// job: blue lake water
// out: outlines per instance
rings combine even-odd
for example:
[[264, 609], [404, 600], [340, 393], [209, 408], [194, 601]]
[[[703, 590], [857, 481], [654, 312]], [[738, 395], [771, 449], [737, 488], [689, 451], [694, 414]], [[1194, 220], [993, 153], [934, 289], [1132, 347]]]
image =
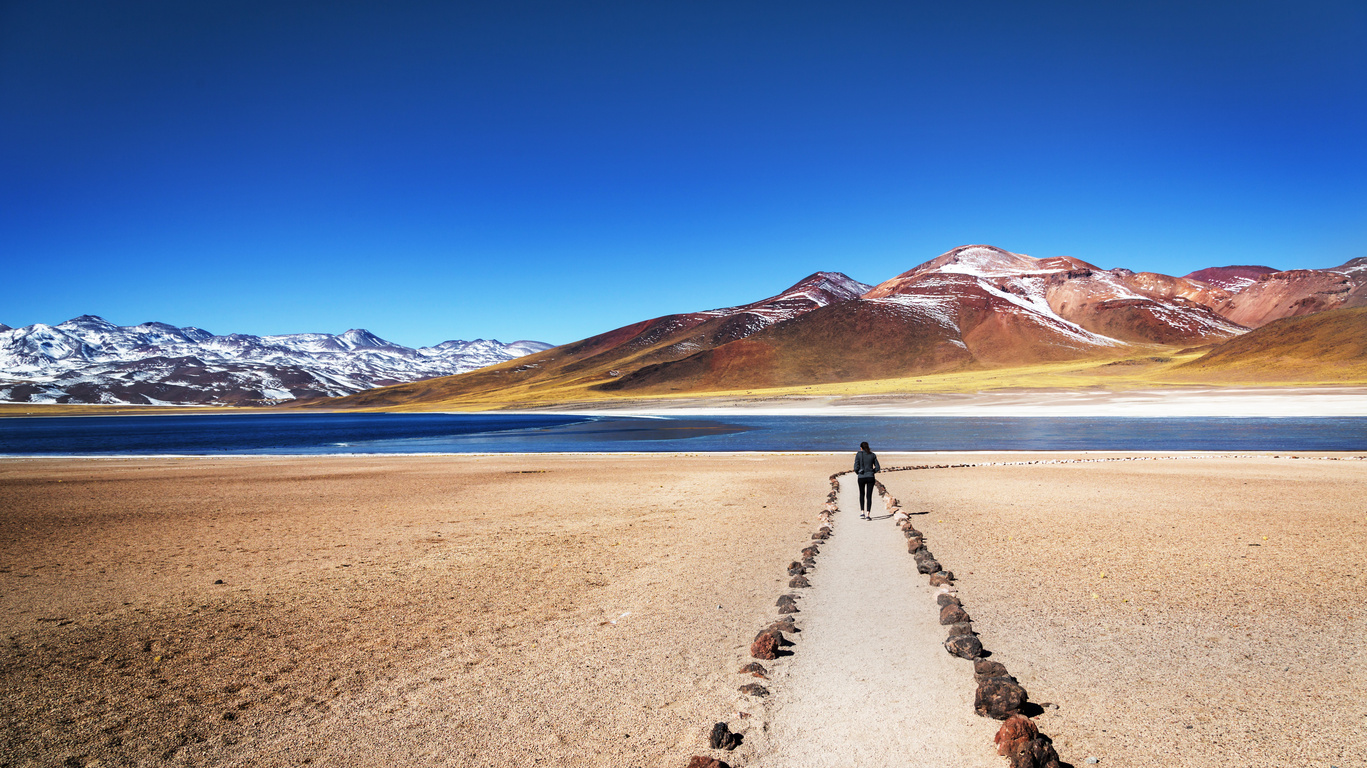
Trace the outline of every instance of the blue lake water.
[[1367, 418], [1282, 418], [1196, 419], [897, 417], [869, 416], [745, 416], [665, 418], [544, 414], [373, 414], [290, 413], [286, 414], [194, 414], [167, 416], [0, 418], [0, 455], [169, 455], [573, 452], [748, 451], [850, 451], [865, 439], [878, 451], [999, 451], [1080, 450], [1171, 451], [1367, 451]]

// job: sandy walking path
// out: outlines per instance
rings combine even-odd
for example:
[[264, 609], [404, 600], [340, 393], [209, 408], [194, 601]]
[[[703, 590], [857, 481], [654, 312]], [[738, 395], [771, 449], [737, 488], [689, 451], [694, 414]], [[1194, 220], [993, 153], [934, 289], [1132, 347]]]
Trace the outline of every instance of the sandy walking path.
[[973, 714], [973, 665], [946, 653], [941, 644], [947, 632], [938, 622], [935, 593], [905, 551], [902, 534], [882, 514], [871, 522], [859, 518], [856, 484], [843, 481], [835, 536], [823, 544], [809, 589], [801, 590], [800, 637], [786, 677], [776, 688], [770, 708], [770, 747], [754, 765], [775, 768], [786, 766], [947, 766], [1001, 768], [991, 746], [998, 723]]

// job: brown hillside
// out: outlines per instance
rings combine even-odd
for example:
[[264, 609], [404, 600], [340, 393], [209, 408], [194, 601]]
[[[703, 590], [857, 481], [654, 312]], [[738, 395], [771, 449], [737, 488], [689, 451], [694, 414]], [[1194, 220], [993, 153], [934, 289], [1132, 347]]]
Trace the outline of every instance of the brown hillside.
[[700, 312], [668, 315], [624, 326], [602, 334], [472, 372], [366, 391], [342, 398], [315, 402], [320, 407], [377, 408], [517, 395], [533, 399], [542, 394], [580, 391], [649, 365], [666, 363], [745, 338], [766, 328], [827, 305], [852, 300], [869, 288], [839, 273], [819, 272], [806, 278], [776, 296], [745, 305]]
[[1367, 307], [1335, 310], [1306, 316], [1286, 318], [1272, 322], [1252, 332], [1214, 346], [1207, 354], [1193, 361], [1175, 367], [1173, 372], [1186, 372], [1223, 378], [1237, 378], [1257, 381], [1360, 380], [1367, 378]]
[[747, 338], [675, 361], [646, 366], [637, 371], [594, 388], [606, 392], [657, 393], [708, 391], [863, 380], [961, 368], [974, 362], [954, 331], [921, 315], [907, 316], [899, 307], [879, 302], [856, 300], [822, 308]]

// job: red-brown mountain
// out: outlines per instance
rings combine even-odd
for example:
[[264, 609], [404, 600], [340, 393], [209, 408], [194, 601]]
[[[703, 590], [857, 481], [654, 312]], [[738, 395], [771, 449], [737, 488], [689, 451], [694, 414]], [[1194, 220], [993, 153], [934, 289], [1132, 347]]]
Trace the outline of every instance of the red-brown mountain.
[[1232, 293], [1237, 292], [1255, 281], [1263, 275], [1279, 271], [1274, 268], [1264, 266], [1248, 265], [1233, 265], [1229, 266], [1205, 268], [1186, 275], [1186, 279], [1201, 281], [1215, 286]]
[[989, 246], [976, 245], [957, 248], [871, 289], [859, 299], [826, 306], [754, 334], [743, 341], [719, 346], [676, 360], [650, 364], [598, 388], [609, 391], [721, 390], [893, 377], [957, 369], [975, 365], [996, 366], [1122, 354], [1134, 344], [1195, 346], [1229, 338], [1246, 330], [1222, 318], [1209, 307], [1229, 297], [1226, 291], [1198, 281], [1126, 270], [1104, 270], [1074, 258], [1036, 259]]
[[1312, 314], [1333, 309], [1367, 306], [1367, 257], [1353, 259], [1338, 267], [1318, 270], [1289, 270], [1263, 274], [1214, 307], [1218, 312], [1232, 321], [1251, 328], [1260, 327], [1276, 319]]

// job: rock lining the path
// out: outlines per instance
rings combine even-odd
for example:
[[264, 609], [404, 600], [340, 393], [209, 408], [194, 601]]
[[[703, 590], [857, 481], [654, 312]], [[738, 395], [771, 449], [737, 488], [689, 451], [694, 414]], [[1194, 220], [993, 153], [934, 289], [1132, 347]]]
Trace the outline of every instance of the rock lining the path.
[[713, 749], [734, 750], [741, 742], [740, 736], [730, 731], [728, 724], [724, 722], [716, 722], [709, 735], [709, 746]]
[[978, 638], [973, 635], [960, 635], [947, 638], [943, 645], [951, 655], [970, 660], [978, 658], [983, 654], [984, 650]]
[[986, 678], [979, 683], [975, 695], [974, 710], [981, 716], [1004, 720], [1015, 714], [1020, 714], [1028, 698], [1025, 689], [1016, 682], [1014, 678], [1006, 677]]
[[768, 670], [761, 664], [757, 662], [750, 662], [740, 668], [737, 672], [739, 674], [748, 674], [755, 677], [763, 679], [767, 679]]

